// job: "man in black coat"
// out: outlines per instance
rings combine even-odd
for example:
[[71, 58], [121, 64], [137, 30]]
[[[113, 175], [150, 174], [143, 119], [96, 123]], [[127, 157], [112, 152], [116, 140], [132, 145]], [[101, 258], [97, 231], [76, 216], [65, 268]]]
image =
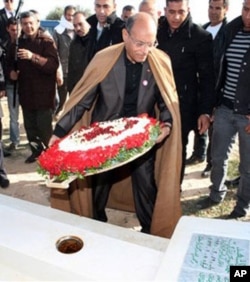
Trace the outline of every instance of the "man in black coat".
[[0, 43], [3, 47], [4, 46], [6, 45], [8, 40], [9, 40], [9, 35], [6, 28], [7, 26], [7, 24], [8, 18], [16, 16], [15, 15], [14, 4], [14, 0], [4, 0], [4, 8], [2, 9], [0, 9]]
[[[7, 176], [7, 174], [4, 167], [3, 159], [4, 155], [3, 152], [3, 148], [1, 140], [0, 141], [0, 187], [3, 188], [7, 188], [9, 185], [9, 180]], [[4, 74], [2, 64], [0, 60], [0, 99], [6, 95], [5, 90], [5, 85]], [[2, 49], [0, 46], [0, 58], [2, 54]]]
[[182, 127], [182, 137], [183, 153], [181, 183], [183, 179], [186, 155], [186, 146], [188, 142], [188, 136], [191, 131], [197, 129], [201, 135], [207, 130], [210, 124], [210, 117], [214, 103], [214, 77], [213, 54], [213, 43], [211, 34], [192, 22], [192, 20], [189, 9], [189, 0], [166, 0], [165, 18], [161, 18], [159, 22], [158, 35], [158, 47], [167, 53], [171, 58], [176, 85], [179, 98]]
[[90, 35], [89, 33], [90, 41], [90, 48], [88, 53], [89, 61], [95, 54], [95, 53], [106, 47], [119, 43], [123, 41], [122, 36], [122, 30], [125, 26], [125, 24], [116, 14], [116, 5], [115, 0], [95, 0], [95, 14], [89, 17], [87, 20], [91, 26]]
[[90, 26], [86, 20], [83, 12], [79, 11], [74, 14], [73, 20], [73, 24], [75, 32], [75, 36], [70, 45], [69, 51], [68, 66], [68, 80], [67, 85], [69, 94], [71, 93], [74, 87], [80, 79], [82, 77], [83, 73], [89, 62], [88, 58], [85, 54], [88, 52], [89, 40], [89, 34]]
[[[15, 15], [14, 4], [14, 0], [4, 0], [4, 8], [0, 9], [0, 45], [2, 48], [3, 53], [1, 58], [1, 62], [3, 65], [4, 70], [5, 68], [5, 60], [7, 49], [8, 42], [10, 39], [9, 32], [8, 34], [7, 27], [7, 23], [9, 18], [13, 18]], [[3, 147], [3, 152], [5, 157], [7, 157], [11, 155], [11, 153], [7, 150], [4, 148]], [[2, 123], [0, 120], [0, 130], [2, 133]]]
[[[226, 15], [228, 10], [229, 4], [229, 0], [209, 0], [208, 15], [210, 21], [203, 25], [203, 28], [212, 34], [213, 38], [214, 60], [214, 65], [215, 77], [217, 78], [219, 74], [219, 70], [220, 62], [222, 54], [222, 48], [224, 39], [223, 32], [224, 34], [224, 29], [227, 23]], [[212, 127], [212, 123], [207, 133], [201, 135], [197, 132], [195, 132], [194, 145], [194, 149], [192, 154], [190, 158], [186, 161], [186, 165], [192, 165], [200, 162], [204, 159], [205, 155], [207, 163], [205, 168], [201, 174], [202, 177], [207, 177], [210, 175], [211, 167], [211, 145]], [[207, 137], [209, 137], [209, 142], [206, 150]]]
[[236, 18], [226, 25], [224, 34], [225, 38], [225, 43], [222, 52], [221, 68], [216, 86], [216, 91], [217, 99], [214, 113], [214, 117], [211, 154], [212, 158], [212, 167], [210, 179], [211, 181], [209, 196], [199, 202], [197, 206], [202, 209], [206, 209], [220, 204], [225, 198], [228, 189], [224, 182], [227, 174], [228, 162], [228, 157], [233, 143], [237, 137], [239, 141], [239, 168], [240, 178], [235, 207], [231, 213], [226, 217], [229, 219], [236, 219], [246, 217], [250, 212], [250, 112], [250, 97], [249, 93], [250, 83], [249, 77], [250, 69], [250, 0], [243, 0], [241, 16]]
[[[122, 32], [125, 44], [118, 44], [100, 52], [96, 56], [90, 63], [86, 73], [74, 90], [66, 106], [64, 114], [57, 124], [50, 142], [50, 146], [57, 140], [67, 135], [83, 116], [92, 108], [91, 122], [107, 121], [123, 117], [130, 117], [145, 113], [152, 117], [156, 117], [156, 106], [159, 111], [159, 118], [162, 123], [161, 133], [156, 142], [160, 143], [171, 133], [175, 141], [172, 149], [179, 143], [177, 123], [178, 117], [178, 107], [173, 98], [169, 97], [170, 108], [176, 107], [177, 115], [169, 109], [165, 101], [167, 93], [163, 89], [169, 87], [169, 95], [175, 97], [175, 85], [171, 83], [172, 75], [169, 58], [154, 47], [156, 36], [156, 24], [152, 17], [145, 13], [138, 13], [127, 20], [126, 29]], [[154, 169], [155, 157], [155, 150], [151, 150], [127, 166], [131, 175], [136, 212], [142, 228], [142, 232], [149, 233], [157, 194]], [[120, 170], [99, 173], [90, 179], [92, 188], [93, 204], [93, 218], [102, 221], [108, 221], [105, 209], [112, 185], [124, 178]], [[174, 164], [177, 153], [170, 163], [178, 170], [178, 165]], [[173, 182], [169, 190], [177, 188]], [[88, 85], [86, 91], [81, 87]], [[161, 90], [157, 85], [157, 77]], [[159, 72], [158, 65], [163, 71]], [[172, 120], [175, 115], [177, 120]], [[152, 62], [154, 57], [156, 63]], [[161, 85], [159, 79], [163, 81]]]

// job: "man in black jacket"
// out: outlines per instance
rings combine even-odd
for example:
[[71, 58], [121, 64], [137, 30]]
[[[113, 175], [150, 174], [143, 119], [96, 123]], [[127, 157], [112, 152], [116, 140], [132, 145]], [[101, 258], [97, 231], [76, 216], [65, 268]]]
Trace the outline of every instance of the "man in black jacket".
[[4, 8], [0, 10], [0, 44], [4, 47], [9, 39], [9, 35], [6, 28], [7, 26], [7, 24], [8, 18], [16, 16], [15, 15], [14, 4], [14, 0], [4, 0]]
[[244, 0], [242, 10], [242, 15], [229, 23], [225, 29], [225, 45], [223, 48], [223, 55], [221, 65], [221, 69], [216, 88], [218, 95], [218, 99], [214, 116], [211, 154], [212, 160], [211, 180], [210, 193], [208, 197], [200, 201], [199, 207], [205, 209], [217, 205], [223, 201], [227, 192], [227, 188], [224, 183], [227, 172], [228, 158], [230, 150], [238, 133], [239, 143], [240, 165], [239, 163], [240, 179], [239, 186], [237, 192], [237, 200], [234, 209], [227, 218], [234, 219], [246, 216], [250, 210], [250, 109], [250, 97], [249, 93], [250, 83], [249, 77], [250, 67], [250, 0]]
[[208, 128], [210, 124], [210, 117], [214, 104], [214, 77], [213, 54], [213, 43], [211, 34], [192, 22], [190, 13], [188, 0], [166, 0], [165, 17], [160, 19], [157, 40], [158, 38], [158, 47], [167, 53], [171, 58], [176, 85], [179, 98], [182, 127], [182, 131], [183, 159], [181, 181], [183, 180], [186, 155], [186, 146], [188, 142], [188, 136], [191, 131], [197, 129], [199, 134], [203, 134]]
[[106, 47], [119, 43], [123, 41], [122, 36], [122, 30], [126, 24], [116, 15], [116, 5], [115, 0], [95, 0], [95, 14], [89, 17], [87, 20], [91, 26], [90, 35], [89, 33], [90, 41], [90, 46], [88, 54], [89, 61], [95, 54], [95, 53]]
[[73, 20], [73, 24], [75, 32], [75, 36], [70, 45], [69, 51], [68, 66], [68, 80], [67, 84], [69, 95], [77, 83], [83, 74], [83, 73], [89, 62], [88, 58], [85, 54], [88, 52], [89, 40], [89, 34], [90, 26], [86, 20], [83, 12], [78, 11], [74, 15]]
[[[223, 37], [224, 28], [227, 23], [226, 15], [228, 10], [229, 4], [229, 0], [209, 0], [208, 15], [210, 21], [202, 27], [211, 33], [213, 37], [214, 55], [214, 65], [215, 77], [217, 78], [219, 74], [219, 69], [220, 61], [222, 53]], [[205, 168], [201, 174], [202, 177], [208, 177], [210, 174], [212, 164], [211, 163], [211, 145], [212, 127], [212, 123], [207, 133], [201, 135], [197, 132], [195, 132], [194, 145], [194, 149], [192, 154], [190, 158], [186, 161], [186, 165], [192, 165], [198, 163], [202, 160], [203, 161], [206, 155], [207, 164]], [[207, 137], [209, 138], [209, 142], [206, 150]]]
[[[0, 187], [3, 188], [7, 188], [9, 185], [9, 180], [7, 176], [7, 174], [4, 167], [3, 160], [4, 155], [3, 152], [3, 148], [1, 140], [0, 141]], [[0, 59], [0, 61], [0, 99], [6, 95], [5, 90], [5, 85], [4, 74], [2, 64]], [[1, 47], [0, 48], [0, 57], [1, 59], [2, 53], [3, 51]]]
[[[176, 93], [169, 58], [154, 47], [157, 29], [156, 24], [152, 17], [146, 13], [138, 13], [127, 20], [126, 27], [123, 31], [124, 44], [118, 44], [99, 52], [89, 65], [84, 76], [74, 90], [66, 106], [64, 114], [55, 127], [54, 134], [50, 141], [50, 145], [60, 138], [68, 134], [83, 116], [92, 108], [91, 122], [106, 121], [124, 117], [130, 117], [145, 113], [152, 117], [156, 116], [156, 107], [159, 111], [159, 118], [162, 123], [161, 133], [155, 142], [159, 143], [172, 133], [168, 141], [178, 147], [180, 143], [178, 131], [178, 104], [174, 101]], [[142, 232], [150, 233], [151, 222], [158, 191], [156, 187], [154, 166], [155, 160], [155, 149], [147, 153], [128, 165], [128, 172], [132, 179], [133, 192], [137, 216], [142, 227]], [[95, 175], [86, 181], [91, 181], [93, 201], [93, 217], [98, 220], [107, 222], [107, 217], [105, 209], [112, 185], [123, 179], [126, 174], [117, 171], [109, 171]], [[170, 177], [175, 180], [168, 188], [175, 191], [171, 199], [173, 199], [178, 186], [178, 177]], [[175, 167], [175, 173], [180, 172], [180, 167], [174, 163], [180, 154], [176, 153], [169, 163]], [[166, 94], [168, 98], [171, 112], [166, 102]], [[128, 193], [129, 184], [124, 192]], [[174, 212], [178, 214], [178, 205]], [[157, 86], [157, 82], [161, 85], [161, 89]], [[166, 93], [165, 88], [171, 89]], [[173, 110], [175, 106], [177, 115]], [[170, 216], [165, 213], [163, 217]], [[172, 202], [166, 205], [172, 206]], [[166, 184], [167, 180], [161, 182]], [[88, 86], [84, 91], [86, 84]]]
[[[3, 55], [1, 59], [4, 68], [5, 61], [5, 57], [7, 49], [8, 42], [10, 39], [9, 32], [8, 34], [7, 27], [7, 23], [9, 18], [13, 18], [15, 15], [14, 4], [14, 0], [4, 0], [4, 8], [0, 9], [0, 46], [2, 47]], [[6, 157], [11, 155], [11, 153], [7, 150], [4, 148], [3, 147], [4, 156]], [[2, 133], [2, 124], [0, 120], [0, 130]]]

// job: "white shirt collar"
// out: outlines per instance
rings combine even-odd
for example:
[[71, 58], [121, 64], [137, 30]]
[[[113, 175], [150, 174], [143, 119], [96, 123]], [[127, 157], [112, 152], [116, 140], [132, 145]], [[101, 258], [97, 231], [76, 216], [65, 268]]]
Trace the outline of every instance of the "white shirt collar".
[[6, 11], [7, 18], [14, 17], [15, 15], [15, 11], [13, 10], [14, 11], [10, 11], [5, 8], [5, 13]]

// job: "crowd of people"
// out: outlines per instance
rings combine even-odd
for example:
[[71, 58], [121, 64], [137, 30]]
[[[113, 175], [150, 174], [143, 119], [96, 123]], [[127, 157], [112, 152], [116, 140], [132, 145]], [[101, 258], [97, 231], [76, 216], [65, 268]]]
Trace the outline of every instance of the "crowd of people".
[[[25, 11], [18, 14], [14, 9], [14, 0], [4, 0], [4, 7], [0, 12], [1, 67], [0, 97], [7, 96], [10, 119], [10, 143], [8, 147], [0, 145], [0, 187], [7, 188], [9, 184], [3, 158], [17, 148], [20, 142], [19, 129], [19, 104], [22, 110], [25, 130], [31, 153], [25, 160], [27, 164], [35, 162], [44, 150], [82, 124], [86, 125], [96, 121], [104, 121], [146, 113], [162, 122], [161, 133], [154, 148], [146, 154], [122, 168], [74, 181], [67, 190], [59, 193], [57, 189], [51, 189], [51, 207], [104, 221], [108, 220], [105, 210], [108, 203], [113, 207], [135, 211], [143, 232], [166, 237], [170, 237], [181, 214], [180, 195], [186, 165], [194, 165], [207, 159], [207, 164], [201, 176], [211, 178], [210, 195], [198, 202], [197, 209], [209, 208], [222, 202], [227, 192], [226, 180], [228, 159], [234, 139], [239, 136], [239, 179], [236, 205], [227, 218], [242, 218], [250, 212], [250, 100], [248, 83], [250, 51], [250, 0], [243, 0], [242, 13], [231, 22], [227, 22], [227, 12], [230, 7], [229, 0], [208, 0], [208, 22], [202, 25], [192, 22], [192, 8], [187, 0], [166, 0], [165, 10], [159, 11], [156, 0], [142, 0], [139, 6], [127, 5], [123, 7], [121, 16], [116, 14], [116, 0], [93, 0], [95, 14], [88, 17], [71, 4], [65, 7], [59, 23], [51, 36], [40, 24], [39, 13], [34, 10]], [[194, 149], [190, 158], [186, 160], [186, 149], [190, 131], [195, 131]]]

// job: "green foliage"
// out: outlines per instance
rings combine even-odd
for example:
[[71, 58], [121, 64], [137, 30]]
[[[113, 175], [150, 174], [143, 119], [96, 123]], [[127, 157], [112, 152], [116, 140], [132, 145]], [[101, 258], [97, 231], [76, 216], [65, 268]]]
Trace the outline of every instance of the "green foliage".
[[[120, 166], [121, 163], [125, 163], [130, 160], [130, 161], [138, 157], [138, 155], [144, 154], [146, 152], [154, 146], [157, 139], [161, 132], [159, 124], [155, 124], [157, 125], [151, 127], [150, 130], [150, 136], [149, 140], [145, 142], [142, 146], [128, 149], [125, 147], [121, 147], [118, 153], [114, 158], [110, 159], [108, 159], [98, 167], [88, 168], [84, 171], [83, 172], [79, 171], [80, 170], [74, 172], [68, 171], [62, 171], [61, 170], [60, 175], [56, 176], [56, 181], [59, 182], [66, 180], [72, 176], [76, 176], [78, 178], [83, 179], [85, 174], [94, 174], [109, 168], [111, 167]], [[49, 175], [49, 172], [42, 168], [38, 161], [38, 165], [37, 172], [47, 179], [51, 178], [51, 175]]]
[[79, 10], [84, 12], [86, 18], [87, 18], [93, 14], [90, 9], [79, 9]]
[[228, 174], [228, 179], [232, 179], [238, 176], [239, 176], [239, 160], [237, 159], [232, 159], [234, 160], [230, 160], [228, 164], [228, 171], [227, 176]]
[[61, 17], [63, 13], [64, 8], [60, 7], [56, 7], [53, 11], [50, 11], [46, 18], [48, 20], [60, 20]]

